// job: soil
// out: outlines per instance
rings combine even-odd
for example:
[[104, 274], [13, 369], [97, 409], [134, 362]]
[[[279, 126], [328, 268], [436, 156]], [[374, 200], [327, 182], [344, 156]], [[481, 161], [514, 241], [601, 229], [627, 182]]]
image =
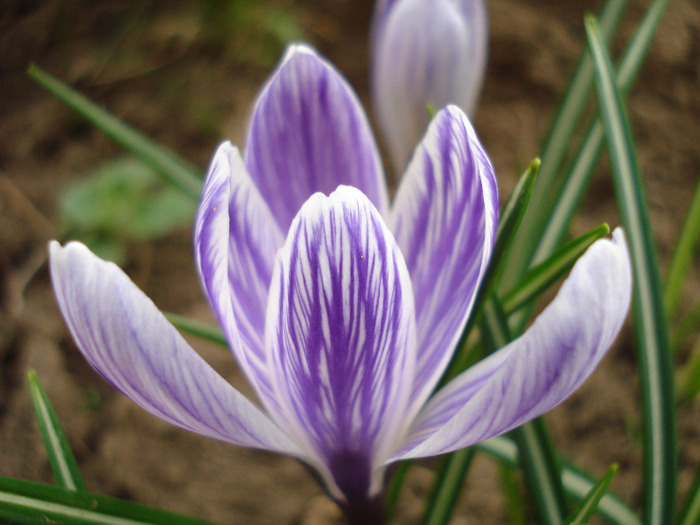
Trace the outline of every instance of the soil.
[[[227, 18], [205, 24], [202, 9], [215, 3], [64, 0], [60, 2], [5, 0], [0, 10], [0, 362], [0, 475], [52, 483], [52, 476], [33, 414], [26, 378], [28, 369], [36, 370], [61, 419], [90, 490], [171, 509], [221, 523], [309, 525], [340, 522], [336, 508], [304, 468], [289, 458], [226, 445], [177, 429], [145, 413], [102, 381], [80, 357], [57, 310], [45, 264], [47, 241], [65, 236], [58, 217], [58, 193], [91, 169], [122, 154], [120, 149], [31, 81], [24, 72], [30, 61], [38, 64], [201, 168], [220, 140], [228, 138], [241, 145], [251, 102], [281, 50], [250, 27], [226, 28]], [[502, 195], [507, 195], [521, 169], [539, 152], [539, 145], [584, 42], [583, 14], [600, 8], [598, 1], [494, 0], [490, 2], [491, 41], [489, 69], [475, 124], [498, 172]], [[692, 0], [671, 2], [629, 103], [662, 268], [666, 267], [700, 172], [700, 5]], [[639, 400], [633, 339], [629, 327], [589, 381], [569, 400], [547, 416], [556, 446], [592, 474], [599, 477], [613, 461], [621, 465], [612, 489], [638, 510], [641, 506], [641, 465]], [[368, 25], [372, 5], [368, 0], [299, 0], [274, 3], [295, 14], [301, 36], [334, 62], [368, 103]], [[213, 319], [195, 278], [189, 231], [182, 230], [157, 240], [127, 243], [126, 271], [160, 308], [209, 321]], [[506, 519], [497, 468], [490, 458], [477, 456], [453, 524], [503, 523]], [[679, 408], [678, 435], [681, 494], [687, 489], [700, 459], [700, 407], [688, 402]], [[580, 232], [601, 222], [618, 223], [607, 165], [604, 161], [572, 230]], [[433, 476], [430, 461], [413, 468], [400, 507], [397, 523], [416, 523], [421, 501]], [[250, 392], [227, 351], [193, 338], [195, 348], [237, 387]], [[632, 0], [614, 48], [617, 53], [631, 35], [649, 2]], [[682, 300], [684, 309], [700, 301], [700, 268], [696, 260]], [[688, 349], [679, 352], [679, 364]]]

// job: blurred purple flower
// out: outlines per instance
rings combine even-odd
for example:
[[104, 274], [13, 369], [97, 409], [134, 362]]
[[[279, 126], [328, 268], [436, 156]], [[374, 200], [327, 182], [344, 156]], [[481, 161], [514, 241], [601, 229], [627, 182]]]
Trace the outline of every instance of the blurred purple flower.
[[109, 382], [148, 411], [176, 425], [227, 442], [291, 455], [315, 468], [336, 500], [348, 507], [360, 507], [381, 493], [385, 469], [394, 461], [449, 452], [505, 432], [551, 409], [572, 393], [593, 370], [615, 338], [627, 312], [630, 296], [630, 266], [622, 232], [595, 244], [577, 263], [558, 295], [524, 335], [456, 378], [429, 399], [459, 340], [491, 254], [497, 222], [497, 187], [492, 167], [464, 113], [453, 105], [438, 113], [418, 147], [390, 207], [377, 150], [364, 113], [354, 93], [337, 71], [307, 46], [293, 45], [259, 96], [249, 128], [245, 161], [228, 141], [217, 149], [208, 170], [194, 232], [195, 255], [201, 283], [236, 358], [263, 405], [254, 405], [206, 364], [119, 268], [94, 256], [80, 243], [50, 244], [51, 272], [58, 303], [76, 343], [90, 364]]
[[488, 36], [488, 15], [484, 0], [378, 0], [375, 5], [372, 32], [372, 94], [379, 125], [386, 139], [396, 174], [402, 173], [416, 145], [425, 132], [429, 120], [428, 105], [439, 109], [454, 103], [471, 116], [476, 107], [486, 67]]

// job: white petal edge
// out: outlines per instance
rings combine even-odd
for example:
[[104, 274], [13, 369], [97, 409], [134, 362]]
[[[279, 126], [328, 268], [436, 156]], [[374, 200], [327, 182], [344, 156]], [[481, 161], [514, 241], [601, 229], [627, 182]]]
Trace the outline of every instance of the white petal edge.
[[418, 417], [403, 448], [393, 457], [391, 461], [437, 455], [469, 446], [512, 429], [552, 409], [574, 392], [593, 371], [614, 341], [628, 312], [632, 290], [632, 270], [623, 231], [619, 227], [613, 234], [613, 240], [598, 240], [578, 261], [556, 297], [522, 336], [454, 379], [433, 397]]
[[194, 234], [195, 258], [201, 284], [236, 359], [260, 397], [268, 402], [271, 382], [264, 352], [264, 328], [267, 299], [274, 256], [284, 239], [272, 215], [249, 176], [239, 151], [229, 142], [223, 142], [216, 150], [209, 167], [195, 223]]
[[303, 454], [271, 420], [209, 366], [187, 343], [150, 300], [115, 264], [101, 260], [80, 243], [72, 242], [63, 247], [55, 240], [49, 244], [51, 274], [57, 301], [72, 335], [84, 357], [103, 378], [150, 413], [180, 427], [213, 438], [235, 444], [283, 453], [303, 458]]
[[314, 192], [330, 193], [343, 184], [356, 187], [365, 193], [384, 216], [388, 209], [388, 192], [378, 149], [366, 114], [355, 92], [338, 70], [310, 46], [303, 44], [292, 44], [260, 93], [254, 106], [247, 133], [245, 153], [246, 165], [253, 180], [275, 216], [284, 234], [302, 205]]
[[457, 106], [449, 106], [437, 114], [416, 151], [398, 190], [390, 218], [391, 228], [406, 259], [414, 288], [418, 333], [418, 364], [413, 392], [414, 406], [420, 407], [433, 390], [453, 354], [472, 308], [476, 294], [491, 257], [498, 220], [498, 189], [493, 167], [466, 115]]

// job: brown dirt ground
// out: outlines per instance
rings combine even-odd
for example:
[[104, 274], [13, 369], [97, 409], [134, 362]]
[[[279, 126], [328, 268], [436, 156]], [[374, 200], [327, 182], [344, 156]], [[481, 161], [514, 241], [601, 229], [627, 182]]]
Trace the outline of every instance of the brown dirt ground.
[[[242, 36], [233, 30], [230, 42], [203, 37], [197, 9], [191, 3], [65, 0], [60, 2], [6, 0], [0, 10], [0, 326], [0, 475], [47, 482], [53, 481], [34, 419], [25, 378], [27, 369], [35, 369], [58, 411], [91, 491], [123, 497], [225, 523], [333, 523], [337, 514], [307, 472], [291, 459], [222, 444], [182, 431], [150, 416], [106, 385], [81, 359], [71, 340], [54, 303], [45, 264], [47, 240], [58, 237], [56, 192], [91, 168], [121, 153], [118, 148], [35, 85], [23, 72], [30, 61], [36, 62], [201, 167], [220, 139], [229, 138], [240, 144], [252, 99], [270, 66], [241, 61]], [[538, 146], [584, 40], [582, 18], [586, 11], [598, 9], [600, 2], [492, 0], [490, 4], [492, 34], [489, 70], [475, 125], [496, 166], [503, 195], [513, 186], [515, 175], [538, 153]], [[648, 194], [660, 259], [665, 267], [700, 171], [698, 147], [700, 114], [700, 6], [693, 0], [676, 0], [669, 8], [629, 104]], [[640, 509], [639, 403], [632, 338], [628, 329], [596, 373], [573, 398], [547, 416], [557, 446], [598, 477], [613, 461], [622, 465], [612, 487], [628, 502]], [[190, 232], [183, 231], [154, 242], [129, 244], [127, 272], [161, 308], [208, 320], [213, 319], [199, 290], [191, 259]], [[367, 28], [372, 2], [343, 0], [283, 2], [297, 13], [306, 37], [340, 67], [366, 101], [367, 97]], [[453, 523], [499, 523], [505, 521], [496, 469], [490, 459], [479, 457]], [[682, 406], [679, 413], [680, 489], [686, 489], [700, 458], [700, 410], [697, 405]], [[617, 225], [611, 186], [604, 163], [574, 228], [577, 232], [604, 221]], [[429, 463], [414, 470], [401, 507], [400, 523], [414, 523], [431, 474]], [[204, 357], [236, 385], [245, 389], [245, 383], [226, 351], [198, 341], [192, 342]], [[631, 1], [616, 50], [624, 43], [649, 2]], [[684, 302], [685, 307], [700, 300], [699, 268], [696, 262]]]

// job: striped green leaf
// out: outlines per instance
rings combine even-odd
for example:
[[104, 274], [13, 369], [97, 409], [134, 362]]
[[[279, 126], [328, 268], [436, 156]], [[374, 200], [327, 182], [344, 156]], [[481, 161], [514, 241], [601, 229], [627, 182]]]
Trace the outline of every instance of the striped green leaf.
[[[627, 505], [614, 495], [608, 492], [601, 498], [596, 511], [616, 525], [640, 525], [641, 523], [638, 517]], [[506, 436], [499, 436], [477, 444], [475, 448], [488, 454], [504, 464], [513, 467], [519, 465], [519, 455], [518, 448], [513, 440]], [[574, 500], [582, 501], [595, 485], [596, 482], [571, 465], [564, 463], [562, 467], [562, 484], [567, 494]]]
[[22, 480], [0, 477], [0, 522], [5, 523], [36, 524], [42, 523], [79, 525], [212, 525], [209, 522], [119, 499], [37, 483]]
[[74, 456], [54, 410], [34, 371], [29, 371], [28, 376], [30, 390], [35, 412], [39, 427], [56, 482], [59, 486], [69, 490], [85, 490], [86, 487]]
[[669, 334], [667, 328], [659, 270], [646, 201], [631, 134], [618, 90], [615, 84], [612, 66], [594, 18], [587, 17], [585, 23], [589, 46], [595, 65], [595, 82], [599, 105], [599, 114], [604, 126], [617, 202], [630, 248], [633, 269], [635, 290], [633, 302], [635, 331], [637, 336], [639, 373], [642, 396], [644, 456], [644, 519], [647, 524], [664, 525], [673, 523], [676, 489], [676, 454], [674, 393]]
[[177, 187], [197, 201], [200, 197], [202, 181], [198, 175], [199, 171], [186, 161], [111, 114], [66, 84], [54, 77], [37, 66], [33, 64], [28, 69], [29, 76], [57, 98], [121, 146]]
[[594, 514], [599, 503], [602, 498], [606, 493], [611, 482], [617, 472], [619, 465], [613, 464], [599, 482], [595, 484], [580, 503], [564, 521], [564, 525], [571, 525], [583, 523], [587, 523]]

